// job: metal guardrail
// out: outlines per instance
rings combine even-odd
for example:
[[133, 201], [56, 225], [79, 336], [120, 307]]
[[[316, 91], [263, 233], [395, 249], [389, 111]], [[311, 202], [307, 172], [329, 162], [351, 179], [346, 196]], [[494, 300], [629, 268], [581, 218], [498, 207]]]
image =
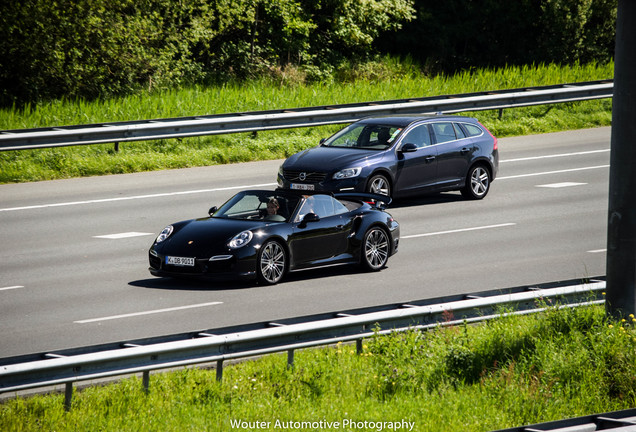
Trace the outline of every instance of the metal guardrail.
[[608, 413], [592, 415], [525, 426], [496, 431], [499, 432], [590, 432], [604, 430], [615, 432], [636, 432], [636, 409], [625, 409], [627, 410], [616, 411]]
[[83, 125], [0, 131], [0, 151], [17, 150], [149, 140], [187, 137], [326, 125], [352, 122], [370, 115], [452, 113], [483, 110], [510, 108], [587, 100], [613, 97], [613, 80], [605, 80], [548, 86], [408, 99], [268, 111], [248, 112], [216, 115]]
[[147, 389], [149, 382], [149, 371], [215, 362], [217, 379], [222, 379], [223, 361], [288, 351], [288, 364], [293, 364], [294, 350], [356, 340], [358, 351], [362, 349], [362, 340], [377, 334], [383, 334], [410, 329], [426, 329], [438, 326], [477, 322], [511, 314], [527, 314], [544, 310], [549, 304], [567, 307], [604, 303], [602, 292], [605, 288], [605, 280], [593, 280], [588, 283], [547, 288], [525, 287], [479, 293], [464, 298], [438, 302], [421, 301], [428, 304], [402, 304], [395, 308], [360, 314], [340, 313], [331, 318], [290, 324], [270, 323], [270, 327], [217, 335], [206, 332], [199, 332], [196, 338], [144, 345], [127, 343], [116, 349], [72, 355], [48, 354], [52, 358], [15, 363], [12, 359], [0, 359], [0, 393], [11, 392], [62, 384], [66, 385], [66, 407], [70, 406], [74, 382], [138, 373], [143, 373], [143, 383]]

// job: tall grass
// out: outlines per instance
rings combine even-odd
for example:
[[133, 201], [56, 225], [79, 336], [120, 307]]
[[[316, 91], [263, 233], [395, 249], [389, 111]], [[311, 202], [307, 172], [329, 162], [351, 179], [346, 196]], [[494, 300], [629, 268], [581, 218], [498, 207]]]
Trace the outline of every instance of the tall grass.
[[[0, 406], [0, 431], [56, 430], [61, 431], [115, 430], [120, 431], [205, 431], [256, 430], [255, 422], [261, 422], [264, 430], [286, 430], [282, 425], [297, 422], [290, 430], [336, 430], [334, 424], [339, 421], [341, 430], [380, 430], [376, 428], [344, 428], [342, 422], [412, 422], [414, 431], [485, 431], [628, 408], [636, 406], [636, 334], [633, 315], [623, 322], [608, 321], [601, 306], [563, 310], [551, 309], [542, 314], [520, 317], [504, 317], [479, 325], [461, 325], [424, 332], [413, 331], [368, 339], [360, 356], [348, 345], [300, 351], [296, 354], [294, 369], [287, 369], [284, 355], [273, 355], [227, 367], [222, 383], [216, 382], [214, 371], [194, 369], [151, 375], [150, 393], [145, 395], [139, 378], [131, 378], [117, 384], [75, 391], [71, 412], [64, 412], [62, 395], [38, 396], [7, 401]], [[237, 421], [249, 422], [252, 427], [233, 427]], [[315, 427], [302, 427], [301, 422], [315, 422]]]
[[[569, 66], [543, 65], [465, 71], [452, 76], [427, 76], [420, 73], [414, 65], [388, 59], [383, 62], [373, 62], [341, 74], [338, 81], [308, 85], [291, 71], [281, 71], [278, 75], [243, 83], [231, 82], [215, 87], [194, 87], [157, 93], [144, 93], [124, 98], [93, 101], [55, 101], [18, 110], [0, 110], [0, 130], [17, 129], [136, 120], [303, 107], [454, 94], [613, 78], [613, 64], [592, 64]], [[196, 166], [287, 157], [295, 152], [311, 146], [339, 127], [325, 127], [279, 131], [231, 135], [121, 144], [119, 152], [114, 152], [112, 144], [30, 151], [0, 152], [0, 183], [29, 181]], [[498, 112], [488, 111], [469, 114], [477, 117], [498, 136], [505, 136], [609, 125], [611, 121], [611, 99], [509, 110], [499, 119]]]

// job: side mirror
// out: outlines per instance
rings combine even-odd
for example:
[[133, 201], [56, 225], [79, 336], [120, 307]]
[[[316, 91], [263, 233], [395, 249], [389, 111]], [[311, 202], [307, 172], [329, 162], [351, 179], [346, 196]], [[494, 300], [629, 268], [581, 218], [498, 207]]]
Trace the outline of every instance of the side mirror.
[[302, 222], [306, 224], [307, 223], [312, 222], [316, 222], [320, 220], [320, 218], [317, 214], [313, 213], [308, 213], [303, 217]]
[[216, 206], [214, 206], [209, 209], [208, 213], [210, 217], [218, 210], [218, 207]]
[[406, 143], [400, 148], [400, 152], [404, 153], [413, 152], [417, 151], [418, 148], [416, 144], [410, 143]]
[[309, 213], [304, 216], [303, 217], [299, 224], [299, 228], [304, 228], [306, 227], [308, 223], [316, 222], [320, 220], [320, 218], [317, 214], [313, 213]]

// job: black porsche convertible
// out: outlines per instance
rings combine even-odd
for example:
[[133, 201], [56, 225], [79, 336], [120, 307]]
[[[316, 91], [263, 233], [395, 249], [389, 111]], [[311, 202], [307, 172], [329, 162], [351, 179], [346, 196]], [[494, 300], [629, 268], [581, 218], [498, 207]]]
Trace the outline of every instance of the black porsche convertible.
[[154, 276], [257, 279], [260, 284], [276, 284], [290, 271], [337, 264], [358, 264], [368, 271], [377, 271], [386, 266], [389, 257], [398, 251], [399, 225], [383, 207], [389, 197], [370, 194], [349, 194], [313, 193], [285, 190], [249, 190], [238, 193], [219, 208], [212, 206], [207, 217], [174, 223], [163, 229], [149, 250], [150, 273]]

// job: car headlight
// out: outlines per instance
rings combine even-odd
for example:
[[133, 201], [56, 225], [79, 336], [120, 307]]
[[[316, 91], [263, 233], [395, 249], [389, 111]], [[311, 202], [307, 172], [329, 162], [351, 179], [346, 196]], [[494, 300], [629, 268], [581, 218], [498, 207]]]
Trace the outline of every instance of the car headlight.
[[170, 225], [165, 228], [162, 231], [158, 236], [155, 241], [157, 243], [163, 242], [165, 240], [172, 234], [173, 230], [173, 227], [174, 226]]
[[352, 168], [348, 168], [341, 170], [337, 172], [333, 175], [333, 179], [339, 180], [342, 179], [357, 177], [360, 173], [362, 169], [361, 167], [356, 167]]
[[228, 245], [231, 249], [237, 249], [242, 247], [248, 244], [252, 240], [253, 236], [252, 231], [243, 231], [233, 237], [230, 241]]

